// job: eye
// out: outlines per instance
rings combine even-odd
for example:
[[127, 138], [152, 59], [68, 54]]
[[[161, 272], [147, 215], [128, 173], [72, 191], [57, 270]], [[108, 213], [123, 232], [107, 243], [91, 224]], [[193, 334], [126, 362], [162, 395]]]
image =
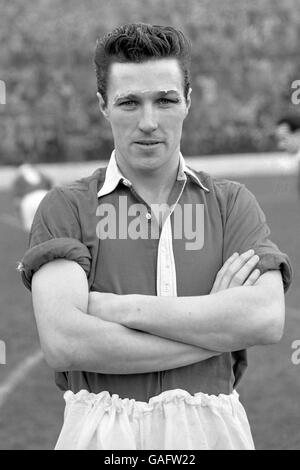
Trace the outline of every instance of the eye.
[[131, 100], [126, 100], [128, 101], [124, 101], [119, 104], [119, 106], [131, 108], [135, 107], [137, 103], [135, 101]]
[[165, 105], [169, 105], [178, 103], [180, 101], [177, 99], [161, 98], [158, 100], [159, 104]]

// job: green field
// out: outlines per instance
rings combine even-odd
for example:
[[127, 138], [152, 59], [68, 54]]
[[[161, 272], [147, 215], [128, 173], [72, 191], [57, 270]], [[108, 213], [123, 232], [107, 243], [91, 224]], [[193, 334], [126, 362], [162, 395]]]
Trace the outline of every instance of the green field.
[[[280, 344], [264, 347], [256, 347], [249, 351], [249, 368], [238, 391], [247, 411], [257, 449], [300, 449], [300, 365], [293, 365], [291, 361], [292, 350], [291, 345], [295, 339], [300, 339], [300, 240], [300, 199], [297, 198], [295, 176], [283, 177], [270, 177], [241, 179], [256, 195], [266, 215], [272, 234], [272, 239], [285, 252], [289, 253], [294, 269], [294, 278], [293, 283], [286, 297], [287, 314], [285, 334]], [[10, 194], [2, 192], [0, 196], [0, 339], [5, 340], [7, 348], [7, 365], [0, 365], [0, 390], [7, 381], [19, 363], [38, 349], [38, 338], [33, 316], [30, 296], [21, 283], [19, 275], [15, 268], [26, 248], [26, 235], [12, 222], [13, 207]], [[53, 449], [62, 423], [63, 409], [63, 400], [61, 392], [54, 386], [53, 373], [43, 361], [32, 369], [13, 391], [0, 409], [0, 449]]]

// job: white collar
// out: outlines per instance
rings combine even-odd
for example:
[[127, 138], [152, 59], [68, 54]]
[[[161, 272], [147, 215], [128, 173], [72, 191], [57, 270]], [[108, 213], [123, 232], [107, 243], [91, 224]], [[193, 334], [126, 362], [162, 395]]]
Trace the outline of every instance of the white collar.
[[[101, 188], [97, 194], [98, 198], [106, 195], [114, 191], [121, 180], [127, 186], [131, 186], [132, 184], [128, 179], [123, 176], [117, 164], [115, 154], [115, 150], [113, 150], [106, 171], [105, 179], [104, 183]], [[197, 184], [203, 189], [209, 193], [209, 189], [204, 186], [201, 182], [198, 177], [192, 169], [188, 168], [184, 159], [184, 158], [180, 152], [179, 171], [178, 169], [177, 180], [187, 180], [186, 174], [190, 175]]]

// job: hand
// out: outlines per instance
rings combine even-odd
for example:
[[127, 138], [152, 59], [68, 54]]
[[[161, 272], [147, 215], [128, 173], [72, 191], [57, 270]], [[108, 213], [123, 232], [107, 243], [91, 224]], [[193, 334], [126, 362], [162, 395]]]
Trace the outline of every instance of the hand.
[[254, 254], [254, 250], [249, 250], [242, 254], [234, 253], [224, 264], [217, 274], [213, 287], [210, 293], [215, 293], [229, 288], [241, 286], [250, 286], [254, 284], [260, 276], [260, 271], [257, 269], [253, 270], [259, 260], [259, 256]]

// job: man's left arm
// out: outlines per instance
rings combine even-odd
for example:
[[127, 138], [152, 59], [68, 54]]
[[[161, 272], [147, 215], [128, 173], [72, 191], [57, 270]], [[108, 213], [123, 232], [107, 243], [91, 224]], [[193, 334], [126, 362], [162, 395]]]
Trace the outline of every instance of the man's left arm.
[[254, 285], [243, 285], [205, 295], [193, 297], [171, 297], [125, 296], [115, 302], [121, 302], [120, 308], [112, 311], [112, 317], [126, 326], [209, 349], [223, 352], [244, 349], [254, 345], [273, 343], [279, 341], [283, 332], [285, 308], [284, 303], [284, 295], [291, 283], [292, 269], [288, 256], [284, 253], [269, 239], [270, 231], [264, 214], [255, 197], [245, 186], [235, 182], [229, 182], [221, 188], [226, 188], [227, 194], [223, 191], [221, 200], [226, 201], [223, 208], [224, 227], [223, 232], [223, 262], [234, 252], [242, 253], [251, 248], [259, 257], [258, 268], [261, 275]]
[[274, 271], [265, 272], [253, 286], [240, 286], [218, 292], [210, 295], [187, 297], [160, 297], [140, 295], [116, 296], [114, 300], [108, 295], [108, 299], [111, 303], [111, 309], [105, 309], [111, 320], [121, 324], [127, 327], [204, 348], [222, 352], [240, 350], [256, 345], [260, 345], [278, 342], [281, 338], [283, 332], [285, 311], [283, 285], [280, 271]]

